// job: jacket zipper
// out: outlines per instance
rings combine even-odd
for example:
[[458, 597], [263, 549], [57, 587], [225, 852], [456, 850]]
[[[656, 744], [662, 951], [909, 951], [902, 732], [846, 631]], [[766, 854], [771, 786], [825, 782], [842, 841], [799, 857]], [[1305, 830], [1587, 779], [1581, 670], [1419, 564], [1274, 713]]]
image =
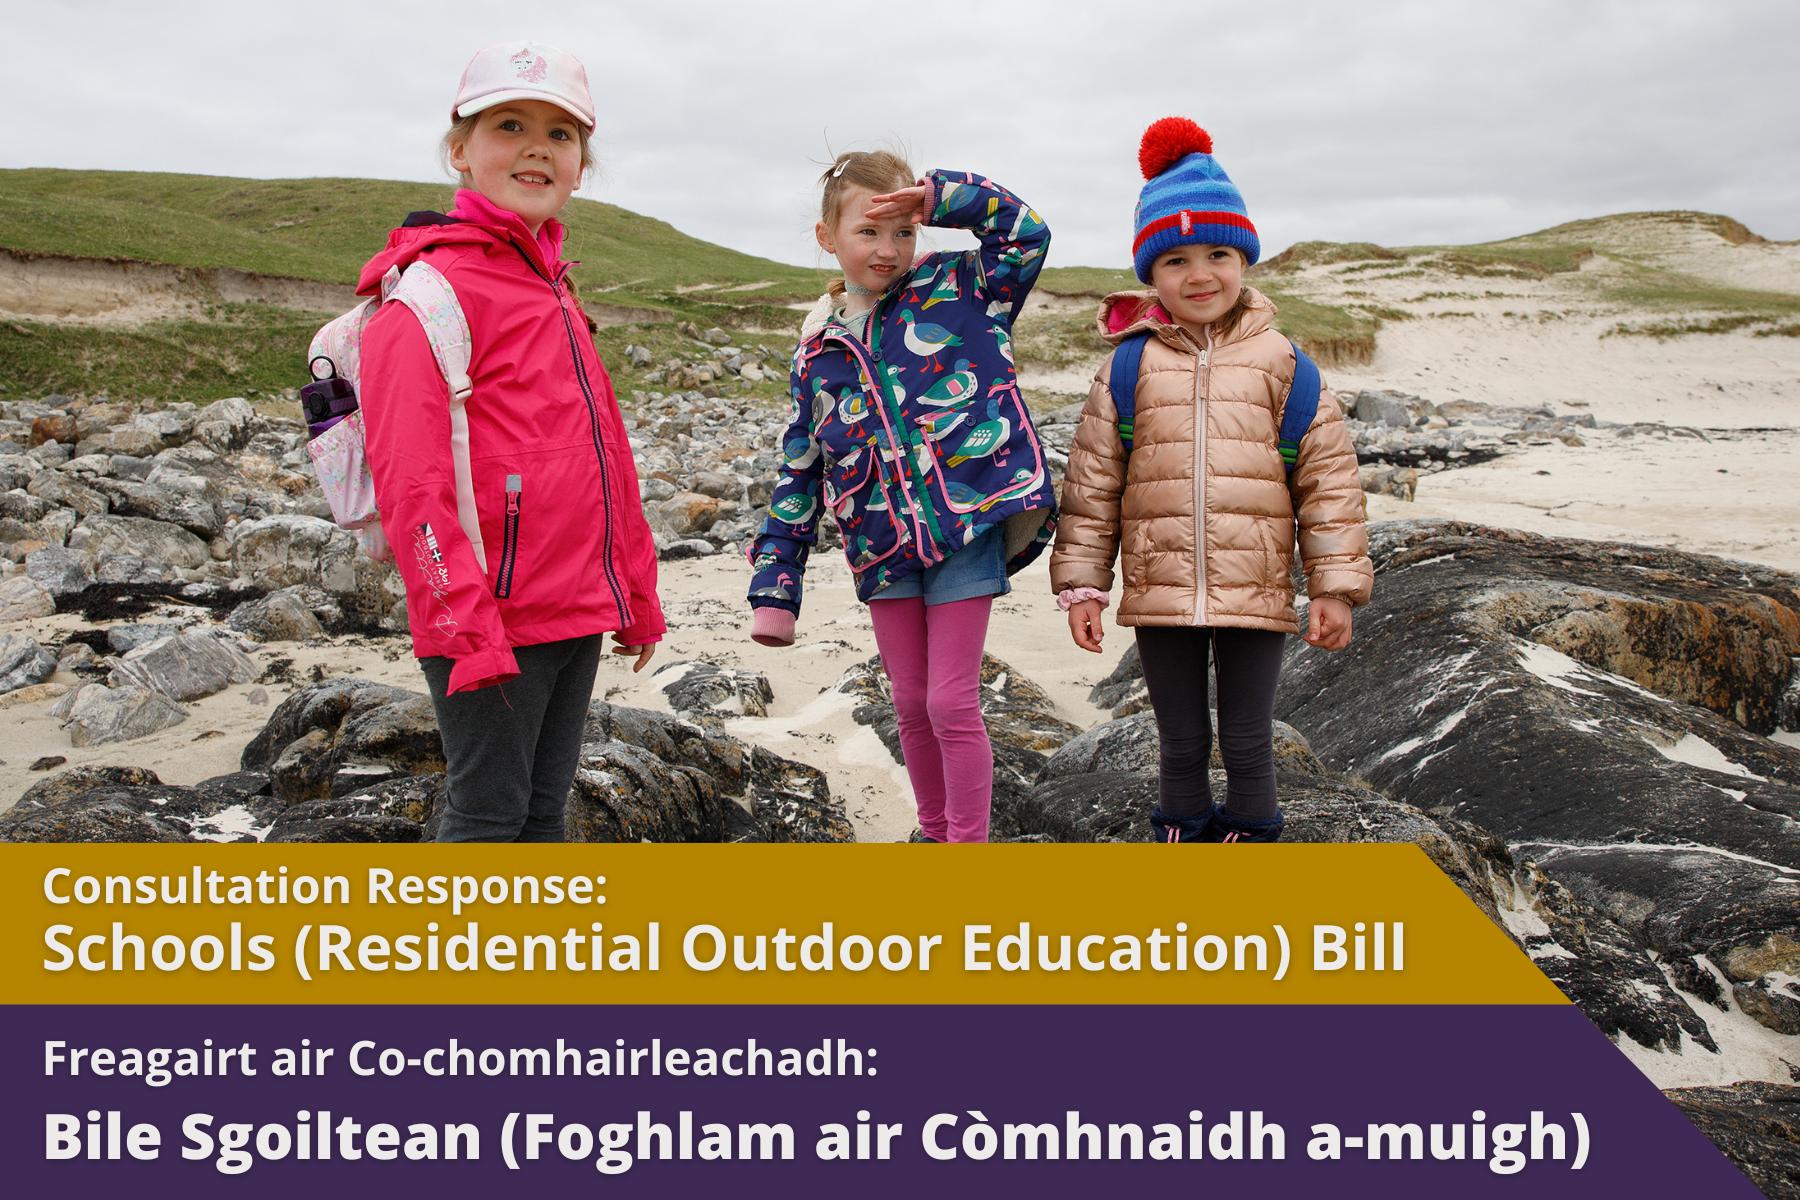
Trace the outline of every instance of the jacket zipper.
[[[883, 399], [893, 408], [894, 417], [902, 431], [907, 431], [908, 427], [904, 413], [889, 391], [881, 351], [881, 307], [896, 291], [891, 291], [877, 300], [870, 318], [870, 351], [874, 358], [877, 371], [875, 381]], [[924, 500], [915, 506], [921, 510], [932, 536], [933, 546], [941, 548], [946, 545], [931, 502], [928, 480], [918, 472], [915, 454], [916, 446], [910, 433], [903, 447], [905, 462], [905, 473]], [[938, 558], [939, 563], [949, 556], [950, 551], [946, 549]]]
[[[912, 447], [895, 430], [888, 411], [893, 402], [878, 371], [879, 357], [875, 359], [875, 366], [865, 357], [863, 348], [852, 338], [829, 333], [825, 336], [841, 341], [859, 363], [867, 380], [874, 385], [878, 400], [877, 409], [898, 459], [903, 460], [899, 482], [901, 492], [913, 514], [915, 527], [915, 542], [918, 546], [921, 561], [925, 566], [941, 561], [948, 556], [945, 552], [933, 560], [928, 540], [935, 546], [942, 546], [942, 537], [929, 506], [929, 494], [925, 491], [926, 503], [921, 505], [912, 488], [921, 486], [915, 479], [912, 487], [907, 486], [912, 472]], [[920, 539], [917, 527], [921, 513], [930, 532], [929, 539]], [[879, 313], [871, 316], [871, 328], [878, 330]], [[903, 428], [905, 419], [894, 406]]]
[[602, 567], [624, 627], [629, 628], [633, 622], [629, 607], [615, 573], [613, 557], [614, 514], [612, 510], [612, 492], [604, 453], [598, 409], [585, 368], [578, 351], [578, 346], [562, 292], [556, 280], [540, 269], [523, 247], [515, 241], [510, 243], [534, 274], [544, 281], [556, 297], [577, 379], [587, 407], [590, 420], [590, 431], [601, 476], [603, 506], [608, 509], [603, 526]]
[[[1197, 356], [1195, 367], [1195, 418], [1198, 430], [1196, 441], [1196, 538], [1197, 552], [1196, 563], [1197, 593], [1196, 612], [1197, 624], [1203, 627], [1207, 624], [1206, 557], [1206, 512], [1205, 501], [1206, 485], [1207, 413], [1206, 399], [1210, 391], [1210, 357], [1212, 346], [1212, 336], [1210, 325], [1206, 331], [1205, 346]], [[1203, 373], [1206, 378], [1204, 387], [1202, 383]]]
[[498, 598], [509, 598], [511, 593], [516, 553], [522, 483], [521, 475], [509, 474], [506, 479], [506, 496], [503, 550], [498, 568], [494, 595]]

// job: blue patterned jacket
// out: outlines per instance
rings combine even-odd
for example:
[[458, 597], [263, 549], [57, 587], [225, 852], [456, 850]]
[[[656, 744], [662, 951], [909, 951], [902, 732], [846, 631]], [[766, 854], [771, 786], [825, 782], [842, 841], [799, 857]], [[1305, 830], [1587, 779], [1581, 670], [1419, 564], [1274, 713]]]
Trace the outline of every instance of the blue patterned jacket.
[[931, 253], [878, 300], [866, 350], [837, 320], [824, 300], [807, 323], [791, 364], [791, 420], [782, 438], [782, 468], [761, 533], [748, 552], [755, 570], [748, 597], [752, 607], [774, 606], [799, 614], [804, 570], [823, 508], [838, 522], [860, 599], [867, 602], [896, 579], [939, 563], [991, 526], [1004, 526], [1007, 571], [1016, 572], [1038, 556], [1055, 531], [1056, 496], [1046, 453], [1016, 382], [1010, 328], [1042, 266], [1051, 235], [1038, 215], [1002, 187], [975, 174], [936, 170], [928, 175], [930, 225], [970, 229], [980, 240], [979, 250]]

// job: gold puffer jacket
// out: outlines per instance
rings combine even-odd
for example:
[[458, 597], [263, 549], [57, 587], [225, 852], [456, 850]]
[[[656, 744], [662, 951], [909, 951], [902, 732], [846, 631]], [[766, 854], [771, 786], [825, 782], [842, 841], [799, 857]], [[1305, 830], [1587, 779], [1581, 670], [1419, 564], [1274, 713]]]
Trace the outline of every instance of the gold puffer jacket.
[[1296, 531], [1310, 597], [1333, 596], [1354, 606], [1367, 602], [1373, 586], [1357, 461], [1338, 400], [1324, 390], [1290, 479], [1276, 447], [1280, 420], [1294, 371], [1292, 347], [1273, 326], [1274, 304], [1252, 288], [1251, 307], [1228, 337], [1203, 343], [1171, 321], [1152, 293], [1117, 293], [1102, 304], [1100, 332], [1113, 344], [1148, 329], [1137, 387], [1133, 451], [1126, 459], [1108, 381], [1110, 354], [1096, 375], [1073, 444], [1062, 494], [1062, 516], [1050, 565], [1052, 589], [1112, 589], [1114, 558], [1122, 543], [1124, 591], [1116, 619], [1123, 625], [1244, 627], [1299, 633], [1292, 576]]

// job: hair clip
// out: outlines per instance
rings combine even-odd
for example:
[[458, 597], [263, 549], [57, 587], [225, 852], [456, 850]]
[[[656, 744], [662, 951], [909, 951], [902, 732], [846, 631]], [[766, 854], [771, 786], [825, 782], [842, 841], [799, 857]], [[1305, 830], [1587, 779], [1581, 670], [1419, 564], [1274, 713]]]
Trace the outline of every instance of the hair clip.
[[839, 178], [847, 167], [850, 160], [848, 154], [838, 162], [831, 174], [831, 178], [835, 179]]

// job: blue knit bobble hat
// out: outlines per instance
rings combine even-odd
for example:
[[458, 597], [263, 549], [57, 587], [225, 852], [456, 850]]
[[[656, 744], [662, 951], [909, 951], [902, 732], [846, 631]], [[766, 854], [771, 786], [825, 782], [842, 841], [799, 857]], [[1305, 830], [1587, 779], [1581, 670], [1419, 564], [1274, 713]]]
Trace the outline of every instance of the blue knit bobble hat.
[[1254, 264], [1260, 256], [1260, 241], [1246, 210], [1242, 195], [1212, 154], [1212, 140], [1205, 130], [1186, 118], [1166, 117], [1149, 125], [1140, 144], [1139, 164], [1147, 181], [1140, 195], [1134, 218], [1134, 267], [1141, 282], [1150, 283], [1152, 265], [1158, 256], [1180, 245], [1213, 244], [1235, 247], [1244, 253], [1248, 264]]

